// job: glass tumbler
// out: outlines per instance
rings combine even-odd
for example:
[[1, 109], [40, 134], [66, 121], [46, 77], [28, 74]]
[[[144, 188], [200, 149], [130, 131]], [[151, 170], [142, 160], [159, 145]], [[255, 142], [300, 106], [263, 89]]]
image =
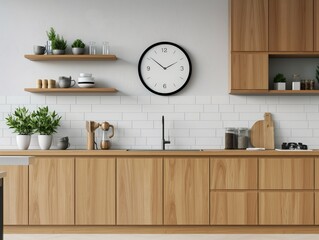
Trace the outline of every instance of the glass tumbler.
[[102, 53], [103, 55], [107, 55], [110, 54], [110, 49], [109, 42], [105, 41], [102, 43]]
[[96, 43], [94, 41], [90, 41], [92, 42], [89, 42], [89, 54], [91, 55], [95, 55], [96, 53]]

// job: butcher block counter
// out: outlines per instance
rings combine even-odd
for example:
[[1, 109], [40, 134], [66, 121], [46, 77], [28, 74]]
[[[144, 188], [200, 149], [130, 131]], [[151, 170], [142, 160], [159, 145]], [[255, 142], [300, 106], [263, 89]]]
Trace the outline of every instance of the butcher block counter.
[[[319, 151], [274, 151], [216, 150], [173, 151], [125, 150], [46, 150], [0, 150], [0, 171], [8, 172], [5, 181], [4, 217], [5, 233], [319, 233]], [[9, 164], [12, 156], [28, 156], [28, 165]]]

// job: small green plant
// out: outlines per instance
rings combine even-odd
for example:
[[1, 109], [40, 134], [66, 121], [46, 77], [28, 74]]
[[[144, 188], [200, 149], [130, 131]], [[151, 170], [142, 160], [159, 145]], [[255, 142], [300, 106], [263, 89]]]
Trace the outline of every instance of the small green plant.
[[54, 41], [56, 37], [56, 33], [53, 27], [51, 27], [49, 33], [47, 30], [46, 32], [47, 36], [50, 41]]
[[60, 50], [65, 50], [67, 47], [67, 42], [68, 41], [64, 40], [63, 36], [61, 37], [60, 38], [59, 34], [57, 34], [55, 39], [52, 42], [52, 49], [55, 50], [55, 49]]
[[282, 73], [278, 73], [275, 77], [274, 79], [274, 83], [286, 82], [286, 79]]
[[319, 65], [317, 65], [316, 72], [316, 79], [319, 84]]
[[20, 135], [29, 135], [33, 134], [35, 130], [33, 118], [31, 113], [24, 107], [18, 107], [13, 114], [9, 114], [7, 118], [6, 119], [6, 123], [9, 127], [10, 129], [14, 129], [14, 133], [18, 133]]
[[81, 39], [77, 39], [73, 42], [72, 47], [73, 48], [85, 48], [85, 44], [83, 43]]
[[58, 115], [55, 111], [51, 112], [49, 111], [48, 106], [44, 107], [39, 107], [38, 110], [34, 111], [32, 114], [33, 122], [34, 120], [35, 131], [41, 135], [51, 135], [56, 132], [57, 128], [60, 124], [61, 116]]

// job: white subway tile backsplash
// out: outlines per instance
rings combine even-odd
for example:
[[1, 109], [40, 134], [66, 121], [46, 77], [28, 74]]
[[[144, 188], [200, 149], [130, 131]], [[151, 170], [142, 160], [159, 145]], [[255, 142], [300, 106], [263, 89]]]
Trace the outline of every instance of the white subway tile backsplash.
[[[116, 95], [106, 96], [45, 96], [32, 94], [28, 96], [0, 96], [0, 148], [12, 149], [16, 148], [15, 134], [6, 124], [5, 118], [19, 106], [27, 106], [31, 111], [39, 107], [48, 105], [50, 110], [55, 110], [62, 118], [61, 124], [55, 137], [69, 136], [73, 149], [85, 149], [87, 132], [85, 128], [86, 119], [99, 122], [106, 121], [115, 126], [115, 137], [111, 139], [113, 148], [125, 149], [134, 148], [147, 149], [145, 148], [161, 149], [162, 124], [161, 117], [165, 115], [165, 138], [170, 138], [171, 144], [167, 144], [167, 148], [196, 149], [200, 148], [215, 149], [224, 149], [225, 127], [251, 127], [256, 121], [264, 119], [264, 112], [272, 112], [274, 121], [276, 146], [279, 147], [283, 141], [290, 141], [303, 142], [312, 147], [319, 148], [319, 98], [314, 96], [235, 96], [231, 95], [217, 96], [123, 96]], [[33, 135], [31, 145], [32, 149], [38, 149], [37, 135]], [[99, 142], [102, 132], [98, 128], [96, 135]], [[56, 143], [54, 141], [53, 150]]]

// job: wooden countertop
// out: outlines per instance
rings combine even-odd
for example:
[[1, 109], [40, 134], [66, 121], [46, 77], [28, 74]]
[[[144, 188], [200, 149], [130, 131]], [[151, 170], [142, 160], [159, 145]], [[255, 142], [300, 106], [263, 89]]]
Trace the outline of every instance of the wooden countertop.
[[298, 156], [319, 156], [319, 150], [307, 151], [281, 151], [269, 150], [259, 151], [237, 150], [220, 150], [208, 149], [200, 151], [195, 150], [193, 151], [187, 150], [183, 151], [177, 150], [178, 151], [167, 150], [163, 151], [159, 150], [158, 151], [154, 150], [132, 150], [128, 151], [124, 149], [122, 150], [0, 150], [0, 156], [53, 156], [93, 156], [91, 157], [99, 156], [291, 156], [289, 157]]

